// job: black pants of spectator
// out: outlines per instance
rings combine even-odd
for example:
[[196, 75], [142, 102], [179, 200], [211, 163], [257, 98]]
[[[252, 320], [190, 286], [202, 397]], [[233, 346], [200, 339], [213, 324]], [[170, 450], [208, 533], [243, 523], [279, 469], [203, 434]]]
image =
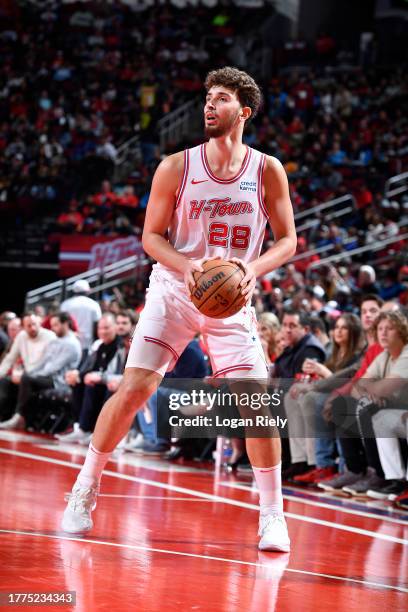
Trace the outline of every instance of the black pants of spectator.
[[373, 467], [379, 477], [384, 477], [372, 424], [372, 417], [379, 408], [371, 404], [363, 408], [358, 406], [358, 401], [353, 398], [348, 396], [343, 396], [336, 399], [333, 403], [333, 417], [336, 427], [336, 434], [339, 439], [347, 469], [355, 473], [360, 473], [365, 472], [368, 466]]
[[81, 429], [86, 432], [93, 432], [96, 424], [97, 419], [105, 402], [112, 394], [107, 388], [106, 385], [98, 384], [93, 386], [88, 385], [84, 385], [81, 408], [80, 409], [78, 421]]
[[14, 384], [8, 376], [4, 378], [0, 379], [0, 421], [6, 420], [14, 414], [18, 391], [18, 385]]
[[29, 421], [34, 411], [37, 407], [32, 401], [36, 393], [42, 390], [52, 388], [54, 386], [52, 377], [40, 376], [34, 376], [24, 373], [18, 387], [18, 394], [16, 410], [17, 413], [25, 417], [26, 421]]

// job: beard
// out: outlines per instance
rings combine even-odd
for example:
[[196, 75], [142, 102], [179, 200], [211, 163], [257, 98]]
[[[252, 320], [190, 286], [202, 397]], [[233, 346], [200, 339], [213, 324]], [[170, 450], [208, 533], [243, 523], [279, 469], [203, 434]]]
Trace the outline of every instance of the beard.
[[217, 125], [213, 126], [205, 125], [204, 128], [205, 136], [208, 138], [219, 138], [224, 136], [230, 132], [234, 126], [239, 115], [239, 112], [237, 112], [234, 117], [232, 114], [230, 117], [225, 118], [222, 122], [219, 120]]

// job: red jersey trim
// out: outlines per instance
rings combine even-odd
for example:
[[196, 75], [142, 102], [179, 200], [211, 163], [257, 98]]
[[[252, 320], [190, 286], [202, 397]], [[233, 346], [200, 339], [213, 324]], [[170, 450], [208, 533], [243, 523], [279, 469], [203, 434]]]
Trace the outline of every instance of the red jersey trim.
[[248, 371], [254, 368], [253, 364], [240, 364], [238, 365], [230, 366], [222, 369], [214, 373], [212, 376], [214, 378], [221, 376], [222, 376], [233, 371], [241, 370], [245, 370]]
[[183, 176], [178, 196], [177, 197], [175, 205], [175, 210], [179, 205], [186, 186], [189, 168], [189, 150], [187, 149], [185, 150], [184, 151], [184, 169]]
[[248, 167], [252, 154], [251, 148], [247, 146], [247, 150], [242, 166], [240, 170], [236, 176], [230, 179], [221, 179], [215, 176], [212, 172], [208, 163], [206, 152], [205, 143], [201, 145], [201, 156], [203, 165], [206, 172], [209, 177], [214, 181], [220, 184], [230, 184], [235, 182], [244, 174]]
[[258, 170], [258, 201], [261, 209], [266, 219], [270, 219], [267, 211], [265, 205], [262, 195], [263, 177], [263, 173], [265, 162], [265, 154], [262, 154]]
[[179, 356], [176, 352], [170, 345], [163, 341], [157, 338], [144, 336], [144, 340], [147, 342], [156, 344], [170, 351], [175, 358], [177, 361], [179, 357]]

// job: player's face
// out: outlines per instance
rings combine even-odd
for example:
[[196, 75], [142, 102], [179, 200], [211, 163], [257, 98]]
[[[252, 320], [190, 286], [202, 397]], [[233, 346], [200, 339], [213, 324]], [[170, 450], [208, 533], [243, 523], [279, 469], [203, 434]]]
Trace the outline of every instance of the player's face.
[[212, 88], [207, 92], [206, 103], [204, 109], [204, 113], [205, 133], [208, 138], [219, 138], [229, 133], [239, 125], [239, 119], [241, 115], [242, 109], [236, 93], [224, 87], [218, 86]]

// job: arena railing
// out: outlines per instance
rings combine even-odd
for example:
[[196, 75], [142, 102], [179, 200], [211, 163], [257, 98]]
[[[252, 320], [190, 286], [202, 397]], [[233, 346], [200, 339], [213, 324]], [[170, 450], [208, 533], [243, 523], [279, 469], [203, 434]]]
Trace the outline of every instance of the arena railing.
[[163, 153], [168, 143], [177, 144], [186, 136], [191, 136], [193, 130], [198, 123], [198, 119], [199, 109], [202, 105], [202, 100], [198, 97], [185, 103], [159, 120], [157, 124], [157, 129], [159, 133], [160, 145], [160, 149]]
[[326, 257], [310, 264], [309, 269], [315, 268], [325, 264], [332, 263], [345, 259], [349, 259], [356, 255], [368, 252], [376, 252], [391, 244], [399, 242], [403, 240], [408, 240], [408, 232], [380, 241], [374, 242], [364, 246], [337, 254]]
[[389, 198], [397, 196], [408, 191], [408, 171], [403, 173], [399, 174], [392, 177], [387, 180], [385, 186], [385, 190], [384, 192], [386, 197]]
[[142, 153], [139, 133], [135, 135], [121, 145], [117, 149], [117, 156], [115, 164], [114, 177], [114, 182], [119, 182], [128, 176], [134, 167], [135, 162], [139, 162], [142, 158]]
[[38, 304], [46, 306], [55, 301], [60, 302], [70, 297], [73, 293], [73, 286], [76, 280], [87, 280], [90, 286], [90, 295], [100, 299], [102, 292], [113, 287], [117, 287], [131, 280], [137, 280], [142, 275], [145, 268], [149, 263], [149, 259], [144, 254], [132, 256], [114, 263], [107, 265], [103, 269], [98, 267], [68, 278], [61, 280], [55, 282], [30, 291], [26, 294], [25, 305], [26, 310], [31, 309]]
[[[300, 212], [295, 214], [295, 219], [297, 231], [299, 233], [310, 229], [317, 226], [321, 223], [320, 219], [316, 218], [316, 213], [325, 212], [325, 221], [329, 222], [341, 217], [343, 217], [355, 211], [355, 198], [350, 194], [348, 194], [324, 203], [316, 205], [312, 208]], [[308, 217], [312, 217], [306, 220], [303, 224], [299, 225], [298, 221]], [[344, 203], [348, 203], [348, 206], [344, 206]], [[337, 210], [334, 210], [339, 206], [341, 207]]]

